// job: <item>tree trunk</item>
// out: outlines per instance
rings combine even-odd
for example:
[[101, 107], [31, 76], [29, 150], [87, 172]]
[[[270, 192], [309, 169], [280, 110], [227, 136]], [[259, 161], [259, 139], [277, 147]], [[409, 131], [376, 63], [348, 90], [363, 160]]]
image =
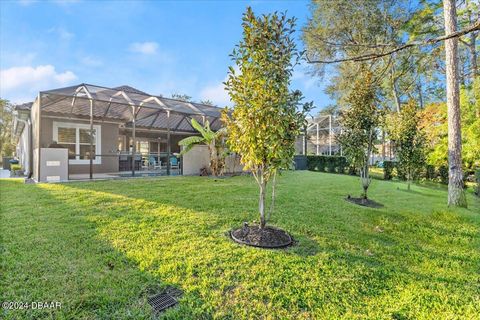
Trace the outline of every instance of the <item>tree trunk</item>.
[[471, 82], [473, 83], [475, 79], [475, 78], [478, 74], [477, 58], [476, 45], [476, 36], [474, 32], [470, 32], [470, 43], [469, 47], [470, 53], [470, 59], [471, 71], [470, 69], [471, 75]]
[[[473, 85], [473, 81], [474, 83], [475, 78], [478, 74], [477, 58], [476, 45], [476, 36], [477, 36], [475, 32], [472, 32], [469, 34], [470, 38], [469, 48], [470, 54], [470, 65], [471, 81]], [[473, 24], [475, 20], [474, 12], [473, 14], [470, 10], [469, 15], [469, 24]], [[467, 4], [468, 6], [468, 1]]]
[[[448, 205], [458, 206], [463, 207], [467, 206], [465, 194], [463, 187], [463, 178], [461, 154], [462, 147], [461, 142], [460, 105], [458, 75], [458, 38], [454, 37], [445, 41], [446, 59], [446, 80], [447, 102], [448, 134], [448, 151], [449, 173], [448, 196]], [[444, 9], [445, 31], [446, 35], [456, 32], [457, 23], [455, 1], [453, 0], [443, 0]]]
[[368, 199], [367, 193], [369, 185], [368, 170], [368, 163], [361, 169], [360, 173], [362, 184], [363, 191], [362, 196], [363, 199]]
[[392, 88], [392, 92], [394, 99], [396, 107], [396, 112], [399, 113], [400, 113], [401, 106], [400, 99], [397, 86], [397, 79], [394, 77], [393, 72], [393, 70], [391, 74]]
[[423, 109], [424, 107], [423, 94], [423, 90], [421, 82], [421, 80], [419, 80], [417, 84], [417, 88], [419, 97], [420, 109]]
[[382, 161], [385, 161], [386, 156], [385, 143], [385, 130], [383, 127], [382, 132]]
[[407, 190], [410, 191], [411, 189], [411, 185], [412, 175], [410, 169], [407, 169]]
[[263, 176], [263, 172], [261, 172], [259, 176], [259, 181], [260, 181], [259, 185], [260, 189], [259, 198], [259, 203], [260, 223], [260, 228], [262, 229], [264, 228], [266, 224], [265, 213], [265, 201], [266, 187], [266, 183]]

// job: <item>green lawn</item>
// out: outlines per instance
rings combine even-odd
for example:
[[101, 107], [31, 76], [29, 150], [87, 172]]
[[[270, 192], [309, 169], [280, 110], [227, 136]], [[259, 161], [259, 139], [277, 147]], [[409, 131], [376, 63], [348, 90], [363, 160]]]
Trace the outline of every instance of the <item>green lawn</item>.
[[184, 294], [179, 306], [163, 314], [168, 319], [278, 319], [478, 319], [480, 315], [479, 271], [480, 267], [480, 202], [469, 195], [469, 209], [446, 209], [446, 188], [414, 186], [409, 193], [405, 184], [375, 180], [371, 184], [371, 198], [386, 205], [381, 209], [362, 208], [343, 200], [347, 193], [359, 195], [360, 185], [357, 177], [313, 172], [289, 172], [279, 177], [277, 207], [272, 223], [291, 232], [298, 244], [285, 250], [264, 250], [235, 244], [227, 236], [227, 230], [257, 218], [257, 188], [252, 177], [236, 177], [217, 180], [203, 177], [183, 177], [54, 184], [24, 185], [21, 180], [1, 180], [0, 301], [60, 301], [62, 309], [0, 311], [0, 318], [11, 319], [132, 319], [151, 318], [152, 314], [146, 299], [147, 294], [167, 285], [181, 288]]

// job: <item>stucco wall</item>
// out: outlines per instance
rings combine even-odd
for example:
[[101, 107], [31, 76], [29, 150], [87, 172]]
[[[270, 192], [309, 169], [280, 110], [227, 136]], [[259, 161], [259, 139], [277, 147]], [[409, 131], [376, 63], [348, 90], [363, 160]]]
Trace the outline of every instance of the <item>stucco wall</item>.
[[33, 152], [33, 178], [37, 181], [39, 181], [38, 173], [39, 165], [39, 161], [38, 163], [40, 149], [39, 148], [40, 141], [39, 112], [39, 102], [37, 98], [33, 104], [31, 110], [32, 132], [33, 138], [32, 136]]
[[[183, 156], [183, 175], [199, 175], [201, 168], [205, 167], [209, 167], [210, 159], [208, 147], [204, 145], [197, 145], [185, 154]], [[226, 158], [225, 163], [225, 173], [237, 173], [242, 172], [243, 168], [239, 161], [239, 158], [232, 155]]]
[[68, 150], [61, 148], [41, 148], [40, 151], [41, 158], [40, 169], [40, 182], [51, 182], [68, 181]]
[[17, 151], [16, 152], [19, 159], [19, 162], [26, 175], [30, 174], [29, 173], [29, 151], [30, 153], [29, 144], [29, 130], [31, 130], [28, 125], [25, 125], [21, 135], [20, 135], [17, 147]]
[[[119, 125], [114, 123], [108, 123], [94, 122], [94, 125], [101, 125], [101, 150], [97, 150], [96, 153], [102, 155], [100, 164], [94, 164], [93, 169], [94, 173], [101, 173], [118, 172], [119, 162], [118, 157], [116, 152], [118, 147], [118, 141]], [[42, 148], [48, 147], [53, 141], [53, 122], [76, 123], [88, 124], [88, 121], [84, 121], [65, 119], [59, 119], [42, 117], [41, 124], [40, 144]], [[89, 173], [89, 163], [84, 164], [69, 164], [69, 174], [82, 174]]]

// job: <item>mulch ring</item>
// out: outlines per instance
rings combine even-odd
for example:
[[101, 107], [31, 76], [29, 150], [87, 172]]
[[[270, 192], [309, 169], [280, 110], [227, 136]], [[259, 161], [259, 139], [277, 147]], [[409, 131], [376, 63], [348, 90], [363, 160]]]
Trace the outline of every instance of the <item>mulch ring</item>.
[[285, 231], [276, 227], [268, 226], [262, 229], [258, 225], [254, 225], [250, 226], [246, 223], [244, 223], [243, 227], [230, 232], [230, 235], [233, 240], [238, 243], [256, 247], [267, 248], [283, 248], [288, 246], [292, 244], [293, 240], [291, 236]]
[[346, 199], [345, 197], [345, 200], [358, 205], [373, 208], [380, 208], [384, 207], [384, 205], [370, 199], [360, 198], [351, 197], [349, 194]]

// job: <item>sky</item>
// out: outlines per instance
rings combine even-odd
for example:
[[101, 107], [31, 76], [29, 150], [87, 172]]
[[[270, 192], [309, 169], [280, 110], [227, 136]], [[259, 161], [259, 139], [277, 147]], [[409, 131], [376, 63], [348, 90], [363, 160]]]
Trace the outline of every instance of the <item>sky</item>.
[[[305, 24], [309, 15], [308, 1], [106, 1], [7, 1], [0, 1], [0, 97], [15, 103], [33, 101], [39, 91], [86, 83], [110, 87], [128, 85], [154, 95], [169, 96], [173, 93], [187, 94], [197, 101], [208, 99], [222, 107], [230, 103], [223, 84], [231, 61], [229, 55], [242, 36], [241, 18], [247, 6], [251, 6], [256, 14], [284, 11], [297, 18], [297, 31], [294, 35], [299, 49], [303, 49], [300, 30]], [[306, 101], [313, 101], [319, 110], [333, 102], [322, 92], [325, 83], [309, 74], [309, 66], [303, 64], [296, 67], [292, 79], [292, 89], [300, 89], [303, 93]]]

